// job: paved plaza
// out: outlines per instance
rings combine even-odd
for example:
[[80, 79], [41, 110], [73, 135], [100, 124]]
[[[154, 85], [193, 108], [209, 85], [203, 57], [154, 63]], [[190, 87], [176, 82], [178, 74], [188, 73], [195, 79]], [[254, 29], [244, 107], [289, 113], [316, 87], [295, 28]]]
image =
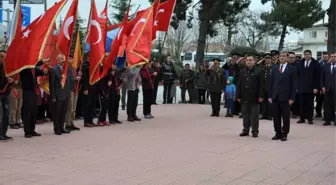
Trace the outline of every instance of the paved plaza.
[[[241, 130], [241, 119], [235, 118], [224, 118], [224, 109], [220, 118], [209, 118], [210, 105], [204, 105], [174, 104], [172, 105], [158, 105], [153, 107], [153, 112], [155, 119], [134, 123], [125, 122], [121, 125], [99, 128], [83, 128], [81, 120], [75, 123], [81, 127], [81, 131], [61, 136], [54, 135], [51, 123], [38, 126], [37, 131], [44, 135], [38, 138], [24, 139], [22, 130], [10, 130], [8, 135], [16, 137], [14, 141], [0, 144], [0, 185], [335, 185], [335, 139], [336, 127], [332, 126], [326, 127], [321, 126], [322, 122], [318, 121], [313, 125], [292, 123], [291, 132], [287, 142], [275, 141], [269, 139], [274, 135], [271, 121], [261, 121], [259, 138], [248, 137], [244, 138], [237, 137]], [[126, 117], [125, 112], [121, 111], [120, 119], [124, 121]], [[142, 112], [141, 106], [138, 112]]]

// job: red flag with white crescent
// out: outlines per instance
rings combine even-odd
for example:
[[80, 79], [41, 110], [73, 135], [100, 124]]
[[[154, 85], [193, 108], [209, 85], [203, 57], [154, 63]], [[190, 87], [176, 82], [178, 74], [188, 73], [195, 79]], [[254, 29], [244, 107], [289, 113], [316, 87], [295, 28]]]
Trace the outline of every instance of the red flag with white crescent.
[[104, 39], [105, 37], [103, 34], [103, 30], [100, 23], [99, 24], [100, 18], [97, 12], [96, 5], [94, 0], [91, 0], [91, 12], [89, 20], [89, 26], [88, 35], [90, 46], [90, 61], [89, 72], [90, 76], [89, 83], [92, 85], [99, 81], [100, 79], [100, 66], [105, 57], [105, 47], [104, 43], [105, 43]]
[[49, 34], [51, 34], [53, 26], [57, 16], [65, 4], [66, 4], [67, 0], [61, 0], [50, 8], [40, 16], [36, 19], [27, 27], [22, 31], [20, 35], [15, 35], [15, 37], [8, 49], [7, 54], [5, 60], [5, 71], [7, 76], [11, 76], [16, 74], [25, 69], [30, 68], [34, 68], [38, 61], [42, 59], [43, 53]]
[[134, 67], [135, 65], [139, 65], [149, 62], [152, 45], [152, 31], [154, 19], [153, 12], [155, 6], [153, 5], [144, 11], [144, 12], [133, 27], [128, 39], [126, 47], [126, 54], [129, 68], [130, 67]]
[[63, 88], [64, 86], [66, 81], [68, 68], [70, 49], [74, 30], [76, 24], [76, 18], [78, 6], [78, 0], [73, 0], [71, 5], [68, 11], [61, 27], [56, 46], [58, 51], [65, 56], [65, 60], [63, 66], [61, 84]]

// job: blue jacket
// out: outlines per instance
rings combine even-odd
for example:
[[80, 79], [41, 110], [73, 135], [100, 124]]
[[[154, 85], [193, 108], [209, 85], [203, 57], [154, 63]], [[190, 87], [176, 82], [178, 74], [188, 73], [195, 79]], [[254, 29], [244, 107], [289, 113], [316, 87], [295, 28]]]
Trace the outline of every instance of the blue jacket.
[[225, 88], [225, 93], [226, 99], [235, 99], [236, 97], [236, 86], [233, 84], [229, 84], [231, 85], [227, 85]]

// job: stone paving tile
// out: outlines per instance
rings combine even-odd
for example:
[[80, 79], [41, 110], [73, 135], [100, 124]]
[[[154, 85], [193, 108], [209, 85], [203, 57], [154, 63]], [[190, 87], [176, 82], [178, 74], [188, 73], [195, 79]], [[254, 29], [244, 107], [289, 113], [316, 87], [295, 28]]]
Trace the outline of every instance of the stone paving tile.
[[[23, 130], [9, 130], [9, 135], [14, 137], [14, 141], [0, 144], [0, 185], [16, 184], [23, 185], [134, 185], [250, 185], [335, 185], [335, 174], [336, 128], [332, 126], [328, 127], [321, 127], [322, 121], [317, 120], [314, 125], [302, 124], [297, 124], [292, 120], [291, 131], [288, 142], [271, 141], [270, 137], [274, 136], [272, 122], [268, 121], [260, 121], [260, 138], [249, 137], [241, 138], [237, 136], [242, 128], [242, 120], [237, 118], [209, 118], [210, 105], [163, 105], [153, 106], [153, 114], [156, 119], [101, 128], [84, 129], [81, 121], [76, 121], [76, 125], [81, 127], [81, 131], [62, 136], [54, 136], [51, 123], [37, 126], [37, 131], [42, 133], [43, 137], [28, 139], [23, 138]], [[120, 119], [125, 120], [126, 116], [124, 111], [120, 111]], [[137, 114], [141, 116], [142, 109], [140, 105]]]

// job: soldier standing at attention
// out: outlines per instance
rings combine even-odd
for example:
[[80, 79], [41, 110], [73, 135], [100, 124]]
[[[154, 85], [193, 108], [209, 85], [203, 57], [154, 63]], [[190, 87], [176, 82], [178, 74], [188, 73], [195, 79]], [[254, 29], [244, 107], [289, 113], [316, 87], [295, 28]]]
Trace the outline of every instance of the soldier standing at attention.
[[221, 68], [220, 67], [220, 59], [216, 58], [214, 59], [213, 60], [213, 64], [207, 72], [206, 75], [208, 78], [208, 91], [210, 94], [212, 108], [212, 112], [211, 116], [214, 117], [214, 116], [219, 117], [220, 107], [221, 95], [223, 88], [225, 88], [226, 81], [225, 76], [224, 70]]
[[263, 102], [264, 84], [261, 76], [262, 74], [262, 70], [255, 66], [256, 63], [253, 55], [247, 55], [246, 60], [246, 66], [248, 67], [241, 71], [239, 77], [237, 85], [237, 100], [241, 103], [242, 107], [243, 123], [243, 130], [240, 135], [241, 137], [249, 135], [249, 131], [252, 126], [252, 133], [253, 137], [258, 137], [259, 129], [259, 110], [260, 106], [259, 103]]
[[268, 84], [270, 79], [272, 67], [272, 59], [270, 54], [268, 53], [266, 54], [265, 55], [265, 59], [263, 67], [263, 73], [261, 77], [262, 77], [263, 82], [265, 85], [265, 87], [263, 91], [263, 101], [261, 104], [261, 113], [262, 115], [260, 119], [268, 120], [272, 120], [271, 107], [270, 103], [268, 101], [268, 88], [269, 90]]
[[190, 69], [190, 65], [189, 64], [185, 64], [185, 68], [180, 77], [180, 83], [181, 93], [181, 97], [182, 103], [187, 103], [185, 96], [186, 95], [186, 91], [188, 91], [189, 99], [189, 103], [191, 103], [193, 102], [194, 86], [194, 80], [195, 78], [194, 71]]

